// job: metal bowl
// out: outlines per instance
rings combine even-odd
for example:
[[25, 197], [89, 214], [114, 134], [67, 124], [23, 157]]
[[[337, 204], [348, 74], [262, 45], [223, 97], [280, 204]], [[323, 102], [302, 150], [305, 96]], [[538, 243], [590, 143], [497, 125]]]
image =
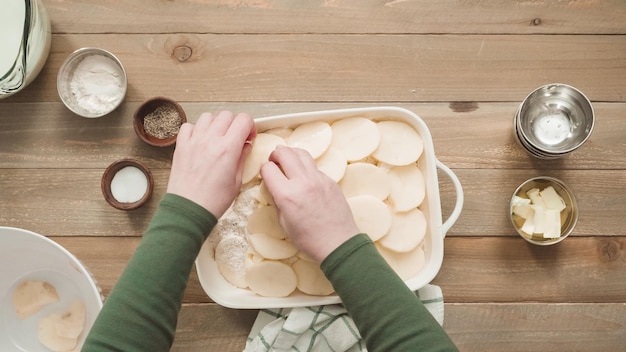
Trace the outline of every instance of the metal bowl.
[[57, 88], [59, 96], [67, 108], [78, 115], [89, 118], [95, 118], [103, 116], [113, 111], [120, 105], [124, 98], [127, 90], [127, 78], [126, 73], [119, 59], [109, 51], [98, 48], [82, 48], [75, 51], [68, 56], [59, 70], [57, 77]]
[[[533, 244], [545, 246], [558, 243], [570, 235], [575, 227], [578, 219], [578, 209], [576, 200], [574, 195], [570, 188], [566, 186], [564, 182], [556, 178], [544, 176], [529, 179], [523, 183], [516, 189], [511, 198], [509, 213], [509, 217], [513, 226], [518, 234], [527, 241]], [[524, 198], [528, 198], [526, 194], [529, 190], [536, 188], [542, 190], [551, 185], [556, 192], [563, 200], [565, 204], [565, 209], [561, 211], [560, 215], [561, 225], [561, 230], [559, 238], [545, 238], [540, 234], [529, 234], [521, 230], [525, 219], [513, 213], [513, 205], [515, 196]]]
[[536, 89], [527, 96], [521, 104], [515, 116], [515, 122], [518, 139], [530, 153], [536, 156], [546, 158], [556, 158], [561, 157], [579, 148], [590, 136], [594, 126], [595, 119], [594, 110], [590, 101], [584, 94], [574, 87], [564, 84], [557, 83], [542, 86]]

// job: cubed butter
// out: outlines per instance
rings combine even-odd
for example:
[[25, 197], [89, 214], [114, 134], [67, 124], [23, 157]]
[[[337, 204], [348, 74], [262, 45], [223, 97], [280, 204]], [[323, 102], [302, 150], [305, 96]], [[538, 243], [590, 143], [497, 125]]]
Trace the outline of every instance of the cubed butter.
[[546, 209], [561, 211], [566, 207], [564, 201], [558, 194], [552, 186], [548, 186], [540, 192], [541, 199], [543, 200]]

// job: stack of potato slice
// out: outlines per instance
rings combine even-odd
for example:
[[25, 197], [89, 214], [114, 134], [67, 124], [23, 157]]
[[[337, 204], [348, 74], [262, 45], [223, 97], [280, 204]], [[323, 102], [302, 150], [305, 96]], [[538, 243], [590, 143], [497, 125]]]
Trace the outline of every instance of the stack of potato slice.
[[[216, 258], [220, 271], [228, 281], [239, 287], [247, 288], [259, 295], [270, 297], [285, 297], [297, 290], [310, 295], [328, 295], [334, 292], [332, 286], [315, 263], [298, 251], [278, 222], [278, 212], [260, 176], [260, 169], [276, 146], [285, 145], [305, 149], [314, 158], [319, 169], [339, 184], [350, 206], [359, 229], [370, 236], [381, 254], [402, 279], [408, 279], [418, 274], [425, 262], [425, 255], [422, 243], [427, 231], [427, 220], [421, 209], [426, 193], [424, 176], [418, 166], [423, 150], [423, 140], [414, 128], [404, 122], [389, 120], [374, 121], [364, 117], [355, 116], [331, 122], [317, 121], [302, 124], [293, 128], [278, 128], [259, 133], [245, 162], [243, 182], [248, 185], [254, 184], [256, 202], [247, 219], [244, 238], [226, 237], [217, 245]], [[237, 261], [237, 269], [224, 263], [233, 253], [219, 248], [238, 246], [241, 255], [246, 242], [245, 257]]]

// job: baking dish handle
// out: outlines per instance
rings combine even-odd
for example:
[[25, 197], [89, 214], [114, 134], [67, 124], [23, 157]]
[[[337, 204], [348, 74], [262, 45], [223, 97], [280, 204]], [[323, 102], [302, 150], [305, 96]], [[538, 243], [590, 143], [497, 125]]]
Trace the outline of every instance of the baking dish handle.
[[438, 160], [436, 160], [436, 167], [445, 173], [451, 180], [454, 186], [456, 193], [456, 203], [454, 208], [447, 220], [443, 223], [442, 228], [442, 234], [444, 238], [447, 233], [454, 224], [458, 219], [461, 213], [462, 208], [464, 201], [464, 196], [462, 187], [460, 181], [454, 172], [444, 164]]

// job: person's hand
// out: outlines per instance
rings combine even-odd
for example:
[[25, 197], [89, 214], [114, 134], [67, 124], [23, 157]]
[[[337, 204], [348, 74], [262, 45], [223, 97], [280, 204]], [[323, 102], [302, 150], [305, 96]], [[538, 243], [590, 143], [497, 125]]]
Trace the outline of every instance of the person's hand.
[[318, 262], [322, 262], [329, 254], [347, 240], [359, 233], [350, 208], [338, 184], [316, 168], [314, 161], [308, 152], [301, 149], [280, 146], [270, 154], [269, 161], [262, 166], [261, 175], [278, 209], [279, 221], [296, 246]]
[[255, 138], [256, 132], [253, 119], [249, 115], [242, 113], [235, 116], [232, 112], [224, 111], [216, 115], [205, 113], [201, 115], [195, 125], [188, 123], [182, 125], [178, 134], [167, 191], [186, 198], [202, 206], [218, 218], [224, 214], [240, 190], [242, 179], [243, 160], [251, 146], [249, 142]]

